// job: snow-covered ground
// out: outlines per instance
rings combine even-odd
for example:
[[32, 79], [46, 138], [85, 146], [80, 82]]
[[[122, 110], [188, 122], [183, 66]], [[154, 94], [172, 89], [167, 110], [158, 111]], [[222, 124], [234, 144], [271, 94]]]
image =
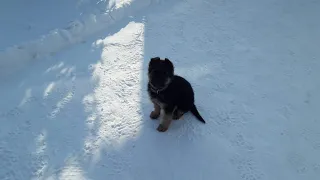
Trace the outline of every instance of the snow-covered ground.
[[111, 1], [103, 0], [59, 0], [31, 0], [27, 1], [15, 0], [2, 0], [0, 8], [0, 24], [2, 25], [0, 29], [0, 50], [3, 50], [9, 46], [17, 45], [22, 42], [31, 41], [49, 33], [51, 31], [62, 28], [69, 28], [75, 20], [84, 20], [87, 16], [100, 14], [108, 11], [114, 8], [118, 7], [132, 0], [109, 0]]
[[[320, 81], [320, 45], [319, 0], [270, 0], [266, 1], [246, 0], [239, 1], [209, 0], [202, 1], [194, 0], [173, 1], [163, 0], [63, 1], [48, 4], [39, 0], [24, 2], [5, 0], [0, 6], [1, 39], [0, 58], [1, 79], [0, 86], [0, 180], [16, 180], [37, 179], [44, 180], [69, 179], [80, 180], [129, 179], [146, 180], [179, 179], [264, 180], [317, 180], [320, 176]], [[167, 132], [159, 133], [156, 129], [158, 122], [150, 120], [149, 113], [153, 110], [146, 91], [148, 61], [153, 56], [168, 57], [176, 65], [176, 73], [185, 77], [193, 84], [196, 95], [196, 105], [208, 124], [199, 123], [192, 115], [186, 115], [183, 120], [174, 122]], [[69, 21], [77, 22], [75, 26], [67, 29]], [[14, 17], [12, 24], [4, 15]], [[23, 7], [32, 7], [33, 13]], [[7, 8], [17, 8], [13, 12]]]

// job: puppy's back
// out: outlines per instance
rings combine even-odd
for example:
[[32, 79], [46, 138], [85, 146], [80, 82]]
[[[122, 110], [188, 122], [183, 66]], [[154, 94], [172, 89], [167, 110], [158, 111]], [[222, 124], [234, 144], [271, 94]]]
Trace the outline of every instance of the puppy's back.
[[181, 108], [185, 110], [188, 110], [194, 103], [194, 93], [191, 84], [184, 78], [180, 76], [176, 75], [175, 76], [171, 84], [173, 85], [173, 90], [176, 97], [175, 97], [177, 105]]

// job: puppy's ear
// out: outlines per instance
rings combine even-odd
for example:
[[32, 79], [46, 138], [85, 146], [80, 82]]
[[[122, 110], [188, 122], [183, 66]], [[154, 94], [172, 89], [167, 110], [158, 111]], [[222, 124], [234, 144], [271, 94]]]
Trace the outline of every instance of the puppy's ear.
[[164, 61], [167, 67], [168, 67], [173, 71], [174, 71], [174, 67], [172, 62], [167, 58], [165, 58], [165, 61]]
[[168, 65], [173, 65], [173, 63], [167, 58], [165, 58], [165, 63]]
[[153, 57], [155, 58], [151, 58], [150, 62], [151, 64], [151, 62], [160, 61], [160, 57]]
[[153, 68], [152, 69], [153, 65], [152, 64], [158, 61], [160, 61], [160, 57], [153, 57], [155, 58], [151, 58], [151, 60], [149, 62], [148, 71], [150, 72]]
[[167, 62], [172, 62], [167, 58], [165, 58], [166, 63]]

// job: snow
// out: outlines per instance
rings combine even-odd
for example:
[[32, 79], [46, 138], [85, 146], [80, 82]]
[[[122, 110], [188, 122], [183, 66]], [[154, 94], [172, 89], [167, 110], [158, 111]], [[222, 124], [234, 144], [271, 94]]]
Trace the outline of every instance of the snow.
[[[3, 38], [4, 40], [0, 39], [0, 42], [14, 42], [18, 40], [22, 40], [22, 43], [11, 46], [4, 48], [0, 48], [5, 50], [0, 51], [0, 75], [2, 79], [7, 76], [11, 76], [14, 72], [19, 71], [27, 64], [40, 59], [46, 59], [54, 55], [58, 52], [80, 42], [85, 42], [85, 38], [89, 36], [112, 26], [115, 22], [120, 20], [124, 17], [129, 15], [146, 7], [152, 3], [150, 0], [134, 1], [129, 0], [107, 1], [103, 1], [99, 0], [93, 1], [80, 0], [75, 3], [74, 0], [72, 4], [67, 3], [60, 1], [53, 6], [49, 3], [44, 4], [51, 11], [46, 11], [43, 13], [43, 2], [39, 3], [39, 6], [35, 6], [32, 2], [26, 17], [17, 16], [13, 13], [5, 13], [10, 10], [11, 10], [15, 7], [21, 7], [23, 3], [14, 1], [8, 3], [4, 3], [4, 14], [10, 14], [0, 19], [0, 23], [6, 24], [8, 21], [8, 16], [13, 15], [14, 19], [19, 23], [10, 23], [11, 25], [4, 29], [3, 37], [8, 37], [11, 39]], [[64, 18], [63, 23], [67, 20], [70, 22], [66, 26], [53, 29], [45, 34], [40, 34], [50, 27], [59, 24], [61, 18], [58, 18], [58, 20], [54, 21], [56, 14], [53, 13], [64, 12], [60, 15]], [[36, 26], [44, 27], [46, 28], [37, 28], [32, 34], [27, 31], [31, 30], [31, 25], [26, 25], [26, 21], [31, 23], [35, 21]], [[11, 33], [10, 29], [15, 29], [19, 28], [15, 33], [20, 34], [15, 38], [6, 35]], [[77, 19], [69, 20], [78, 13], [79, 9], [84, 9], [83, 11]], [[26, 35], [32, 37], [36, 36], [40, 33], [39, 37], [32, 40], [25, 38]], [[34, 18], [34, 16], [39, 17], [31, 12], [35, 12], [44, 15], [40, 18]], [[65, 9], [60, 9], [61, 3], [66, 4]], [[75, 8], [70, 8], [71, 4], [77, 7]], [[23, 26], [28, 26], [26, 33], [26, 28], [20, 28]], [[98, 4], [94, 6], [94, 1]], [[66, 16], [65, 12], [69, 12]], [[84, 6], [85, 8], [80, 8]]]
[[[49, 4], [39, 7], [27, 5], [38, 10], [22, 19], [15, 17], [21, 23], [29, 18], [40, 18], [37, 22], [43, 25], [43, 29], [26, 32], [14, 24], [10, 24], [0, 31], [7, 40], [1, 42], [5, 50], [0, 52], [1, 84], [0, 119], [0, 179], [39, 179], [44, 180], [67, 179], [143, 179], [184, 179], [275, 180], [279, 179], [302, 180], [316, 180], [320, 175], [320, 143], [319, 100], [320, 54], [318, 50], [320, 43], [320, 25], [318, 21], [320, 2], [312, 0], [259, 1], [251, 0], [236, 1], [208, 0], [203, 1], [187, 0], [182, 1], [119, 0], [115, 1], [73, 1], [67, 2], [61, 1], [50, 8]], [[166, 57], [172, 60], [176, 68], [176, 73], [187, 78], [194, 87], [197, 107], [208, 124], [201, 124], [189, 113], [180, 121], [174, 121], [166, 133], [155, 131], [159, 121], [150, 120], [149, 114], [153, 109], [146, 92], [147, 78], [147, 66], [150, 58], [155, 56]], [[59, 13], [58, 9], [73, 7], [82, 3], [86, 13], [82, 16], [73, 11], [65, 18], [57, 16], [50, 21], [49, 14], [53, 12]], [[17, 7], [18, 1], [11, 1], [11, 4], [1, 3], [1, 24], [4, 14], [10, 16], [22, 13], [10, 11], [4, 7]], [[64, 28], [70, 17], [73, 22], [79, 22], [78, 26], [68, 29]], [[91, 14], [101, 18], [95, 22], [90, 20]], [[47, 13], [39, 17], [40, 10]], [[48, 28], [57, 30], [48, 33]], [[23, 45], [23, 51], [17, 47]], [[38, 57], [32, 58], [35, 52]], [[41, 3], [36, 0], [32, 4]]]

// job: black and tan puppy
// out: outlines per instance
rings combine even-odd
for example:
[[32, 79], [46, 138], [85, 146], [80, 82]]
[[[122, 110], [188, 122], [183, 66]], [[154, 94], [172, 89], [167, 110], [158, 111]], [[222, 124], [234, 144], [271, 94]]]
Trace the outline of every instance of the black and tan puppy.
[[158, 126], [157, 130], [161, 132], [165, 132], [169, 127], [172, 119], [176, 120], [182, 118], [183, 114], [189, 111], [196, 116], [199, 121], [205, 123], [204, 119], [200, 115], [194, 103], [194, 92], [192, 87], [190, 83], [184, 78], [174, 74], [174, 67], [171, 61], [166, 58], [162, 61], [159, 57], [155, 57], [150, 59], [148, 70], [148, 75], [149, 79], [148, 86], [148, 90], [149, 96], [154, 105], [154, 109], [149, 116], [153, 119], [157, 119], [160, 115], [161, 109], [163, 110], [164, 114], [159, 126]]

